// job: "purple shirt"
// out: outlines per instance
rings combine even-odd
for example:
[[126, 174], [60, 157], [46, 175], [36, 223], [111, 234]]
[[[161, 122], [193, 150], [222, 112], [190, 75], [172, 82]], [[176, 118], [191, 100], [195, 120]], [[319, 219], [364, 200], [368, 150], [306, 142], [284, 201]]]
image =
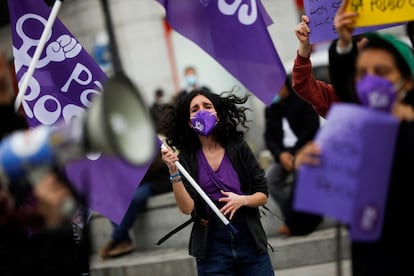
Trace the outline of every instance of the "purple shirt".
[[200, 149], [197, 154], [198, 162], [199, 165], [198, 176], [199, 185], [209, 197], [209, 198], [216, 202], [218, 199], [223, 197], [220, 190], [231, 192], [238, 194], [243, 194], [240, 188], [240, 183], [238, 175], [236, 171], [232, 165], [225, 152], [222, 162], [216, 171], [211, 168], [202, 150]]

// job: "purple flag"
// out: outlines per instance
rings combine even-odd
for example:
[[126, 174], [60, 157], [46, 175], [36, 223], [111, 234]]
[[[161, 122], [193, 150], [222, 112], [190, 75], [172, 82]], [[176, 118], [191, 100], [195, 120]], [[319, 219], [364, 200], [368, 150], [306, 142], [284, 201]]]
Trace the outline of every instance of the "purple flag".
[[318, 133], [315, 139], [322, 149], [322, 162], [320, 166], [302, 166], [298, 174], [294, 207], [299, 210], [320, 214], [334, 218], [350, 226], [352, 240], [372, 241], [380, 237], [393, 159], [394, 147], [398, 129], [398, 120], [394, 117], [387, 113], [352, 104], [335, 104], [330, 110], [325, 124]]
[[267, 105], [271, 103], [274, 95], [278, 93], [285, 81], [286, 73], [267, 29], [267, 24], [271, 21], [264, 8], [259, 0], [237, 0], [230, 4], [225, 0], [179, 0], [175, 1], [161, 0], [155, 0], [165, 7], [167, 20], [174, 30], [195, 43], [219, 63], [248, 89]]
[[[81, 116], [88, 108], [93, 97], [101, 92], [103, 82], [107, 80], [106, 76], [97, 64], [76, 39], [67, 29], [60, 20], [56, 19], [22, 101], [22, 105], [30, 127], [34, 127], [40, 124], [47, 125], [53, 125], [58, 121], [63, 120], [68, 123], [74, 118]], [[134, 192], [147, 170], [150, 164], [138, 167], [132, 166], [116, 157], [108, 156], [93, 156], [89, 155], [81, 160], [68, 164], [66, 168], [69, 178], [76, 189], [86, 197], [88, 206], [116, 223], [120, 223], [128, 207]], [[8, 0], [11, 23], [14, 59], [17, 79], [20, 85], [28, 68], [50, 13], [50, 8], [41, 0]]]

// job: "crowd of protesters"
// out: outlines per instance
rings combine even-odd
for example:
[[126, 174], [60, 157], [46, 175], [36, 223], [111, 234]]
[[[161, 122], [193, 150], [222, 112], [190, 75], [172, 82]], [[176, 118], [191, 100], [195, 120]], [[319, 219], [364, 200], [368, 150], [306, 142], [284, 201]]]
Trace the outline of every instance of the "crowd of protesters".
[[[358, 17], [357, 13], [347, 11], [340, 7], [335, 17], [335, 27], [339, 38], [332, 43], [329, 52], [331, 85], [317, 80], [312, 75], [312, 70], [309, 34], [312, 31], [309, 26], [309, 18], [304, 15], [294, 31], [299, 41], [299, 47], [293, 69], [293, 87], [296, 93], [308, 101], [321, 116], [326, 116], [333, 103], [344, 102], [365, 106], [398, 118], [399, 124], [393, 159], [381, 236], [376, 241], [365, 241], [351, 240], [352, 275], [395, 275], [404, 274], [410, 267], [409, 257], [400, 250], [402, 244], [410, 244], [414, 241], [408, 230], [402, 230], [395, 227], [400, 222], [401, 217], [407, 216], [410, 207], [411, 181], [411, 165], [414, 161], [414, 58], [412, 46], [390, 34], [378, 32], [368, 33], [361, 36], [353, 36], [354, 28], [353, 22]], [[287, 220], [291, 233], [300, 235], [312, 232], [322, 220], [319, 216], [297, 212], [292, 208]], [[296, 158], [295, 163], [296, 169], [300, 169], [304, 164], [312, 166], [320, 166], [323, 158], [323, 152], [320, 145], [315, 142], [311, 142], [301, 149]], [[365, 99], [382, 90], [387, 91], [386, 96], [387, 100], [381, 105]], [[370, 167], [368, 163], [361, 165], [362, 169]]]
[[[166, 138], [159, 157], [165, 171], [160, 173], [170, 186], [164, 192], [172, 190], [177, 204], [182, 213], [189, 215], [193, 222], [189, 244], [189, 254], [195, 258], [198, 275], [274, 275], [266, 234], [262, 225], [259, 208], [266, 205], [273, 184], [269, 181], [244, 137], [248, 122], [245, 105], [249, 96], [240, 97], [228, 92], [216, 93], [206, 88], [196, 86], [197, 81], [194, 67], [188, 67], [186, 73], [187, 89], [168, 106], [157, 120]], [[401, 250], [401, 245], [413, 243], [408, 227], [401, 227], [401, 217], [409, 217], [411, 189], [411, 167], [414, 162], [414, 62], [413, 45], [409, 45], [393, 35], [382, 32], [372, 32], [354, 36], [354, 22], [359, 14], [339, 8], [333, 21], [338, 38], [331, 43], [329, 50], [329, 68], [331, 84], [313, 78], [311, 61], [312, 47], [309, 38], [311, 30], [309, 17], [304, 15], [302, 1], [297, 1], [301, 20], [294, 30], [299, 44], [292, 72], [292, 94], [313, 108], [314, 127], [310, 136], [313, 137], [319, 125], [317, 114], [325, 118], [333, 103], [349, 103], [384, 112], [398, 119], [399, 124], [392, 165], [381, 236], [375, 241], [364, 242], [351, 240], [352, 275], [403, 275], [410, 270], [409, 254]], [[77, 197], [63, 171], [58, 168], [54, 168], [35, 184], [25, 177], [14, 183], [0, 183], [0, 275], [87, 275], [89, 271], [89, 247], [87, 235], [81, 240], [75, 238], [71, 219], [59, 211], [68, 197]], [[0, 89], [1, 135], [2, 139], [15, 130], [28, 128], [25, 121], [12, 107], [13, 95], [4, 56], [0, 54]], [[281, 203], [289, 236], [306, 235], [316, 230], [324, 218], [320, 215], [300, 212], [293, 209], [295, 182], [287, 202]], [[291, 168], [287, 171], [297, 174], [302, 166], [319, 166], [323, 159], [323, 150], [315, 141], [301, 144], [289, 158]], [[122, 242], [127, 245], [121, 253], [136, 250], [127, 232], [135, 220], [136, 208], [123, 230], [124, 237], [118, 239], [114, 238], [102, 249], [101, 258], [107, 258], [120, 255], [113, 251]], [[230, 224], [225, 224], [178, 167], [177, 162], [184, 166]], [[389, 90], [387, 106], [378, 107], [361, 98], [387, 86]], [[413, 44], [413, 21], [406, 24], [407, 37]], [[149, 191], [142, 204], [154, 193]], [[362, 164], [362, 168], [371, 164]]]

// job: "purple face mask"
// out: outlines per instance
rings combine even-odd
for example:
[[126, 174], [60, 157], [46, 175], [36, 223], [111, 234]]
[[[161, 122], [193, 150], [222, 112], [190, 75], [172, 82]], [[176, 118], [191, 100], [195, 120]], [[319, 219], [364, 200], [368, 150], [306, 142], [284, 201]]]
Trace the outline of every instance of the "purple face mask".
[[199, 134], [204, 136], [208, 136], [213, 130], [215, 127], [217, 123], [217, 119], [215, 114], [205, 110], [200, 110], [202, 111], [197, 112], [195, 116], [190, 118], [194, 131]]
[[374, 109], [383, 111], [390, 112], [392, 106], [397, 96], [397, 92], [392, 82], [384, 78], [378, 76], [370, 75], [366, 75], [357, 82], [356, 86], [357, 92], [360, 102], [364, 105]]

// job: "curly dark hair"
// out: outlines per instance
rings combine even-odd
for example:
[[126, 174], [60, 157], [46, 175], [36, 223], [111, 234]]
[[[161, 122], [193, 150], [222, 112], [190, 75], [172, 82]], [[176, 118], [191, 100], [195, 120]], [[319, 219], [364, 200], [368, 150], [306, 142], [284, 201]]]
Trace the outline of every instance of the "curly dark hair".
[[244, 138], [244, 134], [249, 128], [247, 124], [249, 122], [245, 112], [252, 109], [242, 105], [248, 101], [249, 93], [242, 97], [236, 96], [232, 91], [228, 91], [218, 94], [206, 89], [195, 89], [187, 95], [179, 100], [176, 105], [171, 107], [165, 111], [160, 121], [161, 126], [165, 130], [166, 142], [168, 145], [181, 151], [194, 151], [201, 147], [198, 137], [190, 125], [190, 104], [194, 97], [199, 95], [203, 95], [211, 101], [215, 108], [217, 115], [220, 119], [212, 133], [215, 140], [223, 146], [234, 139], [239, 139]]

